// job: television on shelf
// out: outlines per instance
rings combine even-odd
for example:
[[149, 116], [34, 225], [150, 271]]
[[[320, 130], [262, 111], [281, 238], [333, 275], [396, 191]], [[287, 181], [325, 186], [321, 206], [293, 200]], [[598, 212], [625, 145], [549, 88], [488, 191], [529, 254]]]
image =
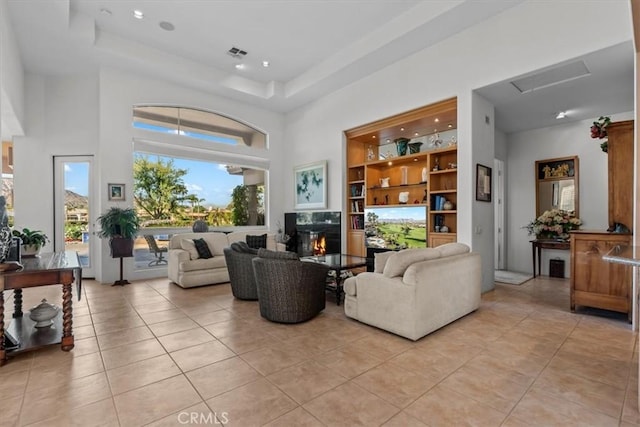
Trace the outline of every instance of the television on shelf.
[[425, 206], [407, 207], [395, 207], [383, 207], [369, 208], [365, 209], [365, 241], [368, 248], [392, 249], [423, 248], [427, 246], [427, 238], [426, 221], [427, 209]]

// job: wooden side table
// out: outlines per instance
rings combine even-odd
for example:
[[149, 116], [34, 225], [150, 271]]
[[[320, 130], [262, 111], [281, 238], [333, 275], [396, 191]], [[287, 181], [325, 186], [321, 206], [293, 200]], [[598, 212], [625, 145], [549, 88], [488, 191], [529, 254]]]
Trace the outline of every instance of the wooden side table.
[[[541, 259], [542, 249], [570, 250], [570, 242], [566, 241], [549, 239], [550, 240], [542, 239], [535, 239], [530, 241], [532, 245], [533, 274], [534, 278], [541, 273]], [[536, 254], [537, 256], [537, 270], [538, 274], [536, 274]]]

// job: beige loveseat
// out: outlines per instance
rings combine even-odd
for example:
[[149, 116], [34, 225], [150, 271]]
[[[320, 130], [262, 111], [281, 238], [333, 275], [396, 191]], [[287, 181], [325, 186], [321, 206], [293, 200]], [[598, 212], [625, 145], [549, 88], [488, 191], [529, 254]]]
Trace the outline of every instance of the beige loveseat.
[[481, 287], [481, 260], [479, 254], [470, 252], [469, 247], [461, 243], [450, 243], [435, 248], [409, 249], [396, 252], [375, 253], [374, 272], [362, 273], [345, 281], [345, 314], [351, 318], [413, 340], [417, 340], [447, 324], [477, 309], [480, 303]]
[[[257, 230], [251, 231], [235, 231], [230, 233], [216, 232], [191, 233], [177, 234], [170, 239], [168, 249], [168, 277], [171, 281], [184, 288], [213, 284], [229, 282], [229, 276], [223, 250], [232, 243], [239, 241], [246, 241], [246, 235], [260, 236], [267, 233], [267, 249], [276, 250], [285, 250], [284, 244], [276, 243], [275, 234]], [[213, 257], [208, 259], [199, 258], [193, 244], [193, 239], [203, 238], [207, 243]]]

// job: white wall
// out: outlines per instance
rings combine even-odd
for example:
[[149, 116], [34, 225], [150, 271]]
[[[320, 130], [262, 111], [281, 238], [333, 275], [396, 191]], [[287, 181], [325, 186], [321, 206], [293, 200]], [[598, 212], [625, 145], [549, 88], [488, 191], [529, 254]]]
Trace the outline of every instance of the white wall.
[[0, 134], [4, 137], [15, 134], [22, 135], [24, 131], [24, 113], [25, 109], [24, 78], [24, 72], [18, 47], [15, 38], [9, 16], [7, 4], [7, 0], [0, 0], [0, 97], [2, 102], [0, 102], [0, 112], [2, 130]]
[[[283, 115], [217, 96], [179, 87], [165, 82], [111, 70], [103, 70], [99, 75], [64, 77], [27, 76], [27, 94], [26, 137], [15, 137], [14, 160], [16, 173], [15, 178], [15, 218], [17, 226], [41, 229], [52, 238], [54, 229], [54, 217], [43, 212], [53, 212], [53, 155], [95, 155], [94, 169], [95, 175], [96, 213], [103, 212], [115, 203], [108, 201], [107, 183], [126, 183], [126, 201], [118, 204], [132, 207], [133, 176], [132, 107], [136, 104], [164, 104], [194, 107], [216, 112], [241, 120], [269, 134], [269, 150], [265, 152], [270, 166], [269, 183], [271, 189], [267, 203], [270, 208], [269, 225], [273, 229], [277, 220], [283, 221], [283, 195], [281, 191], [283, 179]], [[119, 278], [119, 262], [110, 258], [108, 243], [103, 241], [96, 255], [96, 278], [102, 282], [111, 282]], [[141, 278], [142, 274], [134, 273], [132, 259], [125, 259], [125, 277], [129, 279]]]
[[[599, 146], [602, 141], [590, 138], [589, 129], [594, 119], [511, 134], [508, 135], [507, 180], [509, 184], [507, 191], [508, 240], [507, 244], [508, 258], [508, 270], [533, 273], [531, 246], [529, 242], [534, 236], [527, 236], [527, 230], [522, 228], [535, 218], [535, 161], [539, 160], [577, 155], [579, 159], [579, 216], [583, 221], [582, 229], [604, 230], [608, 229], [608, 181], [607, 154], [601, 151]], [[560, 258], [565, 260], [565, 278], [570, 276], [569, 259], [569, 251], [543, 250], [541, 267], [543, 275], [548, 275], [549, 259]], [[612, 121], [633, 119], [633, 112], [611, 115]]]
[[476, 181], [476, 163], [492, 168], [492, 179], [495, 179], [494, 162], [494, 129], [495, 117], [493, 105], [480, 95], [474, 93], [472, 99], [473, 110], [472, 131], [474, 165], [472, 166], [473, 174], [473, 197], [474, 201], [472, 205], [473, 219], [472, 225], [473, 229], [472, 246], [474, 251], [481, 253], [482, 257], [482, 269], [483, 273], [482, 288], [483, 292], [494, 289], [494, 260], [495, 256], [494, 247], [495, 242], [494, 235], [494, 209], [495, 197], [489, 202], [475, 201]]
[[43, 230], [53, 241], [54, 231], [53, 202], [53, 155], [95, 155], [98, 145], [98, 81], [96, 76], [48, 77], [29, 75], [26, 80], [26, 137], [14, 137], [14, 172], [15, 226]]
[[[474, 184], [476, 156], [482, 155], [471, 148], [476, 142], [472, 133], [473, 112], [471, 94], [475, 89], [632, 39], [628, 4], [624, 2], [607, 2], [607, 14], [602, 14], [601, 2], [538, 2], [533, 1], [524, 3], [431, 47], [406, 58], [355, 83], [287, 114], [285, 138], [290, 149], [286, 153], [286, 165], [302, 164], [323, 159], [329, 159], [329, 210], [345, 210], [343, 194], [345, 145], [343, 131], [367, 123], [454, 96], [458, 97], [459, 184], [458, 193], [458, 240], [469, 244], [482, 251], [482, 256], [493, 257], [493, 241], [492, 226], [487, 226], [481, 235], [473, 236], [475, 207]], [[492, 274], [493, 266], [483, 260], [483, 278]], [[289, 191], [285, 198], [286, 206], [293, 206], [293, 195]], [[478, 224], [482, 227], [489, 212], [483, 212]], [[285, 181], [285, 188], [292, 188], [292, 176]], [[593, 22], [598, 22], [598, 31], [593, 31]], [[493, 165], [493, 156], [487, 163]]]
[[[140, 104], [157, 104], [192, 107], [219, 113], [231, 118], [242, 121], [268, 134], [269, 150], [264, 154], [268, 159], [269, 169], [268, 222], [269, 227], [274, 229], [277, 220], [283, 221], [284, 208], [282, 187], [287, 168], [284, 167], [283, 130], [283, 115], [228, 99], [141, 76], [126, 73], [112, 69], [103, 69], [100, 74], [99, 92], [99, 147], [98, 156], [99, 164], [100, 212], [104, 211], [115, 203], [107, 201], [107, 183], [126, 183], [126, 206], [132, 206], [133, 182], [133, 149], [132, 106]], [[119, 262], [110, 258], [107, 242], [102, 242], [101, 264], [102, 270], [97, 272], [98, 279], [103, 282], [109, 282], [116, 279], [119, 273]], [[125, 276], [130, 279], [142, 278], [154, 272], [133, 272], [133, 261], [126, 259]]]

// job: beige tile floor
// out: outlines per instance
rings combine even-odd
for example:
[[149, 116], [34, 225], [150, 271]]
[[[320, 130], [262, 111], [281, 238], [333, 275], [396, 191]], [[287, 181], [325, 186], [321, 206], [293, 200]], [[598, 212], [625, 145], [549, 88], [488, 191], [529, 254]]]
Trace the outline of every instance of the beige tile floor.
[[[279, 426], [483, 426], [570, 425], [621, 426], [640, 425], [638, 409], [638, 360], [637, 337], [623, 317], [593, 310], [568, 312], [568, 280], [540, 278], [518, 286], [497, 284], [495, 291], [485, 293], [480, 310], [414, 343], [346, 318], [329, 295], [325, 312], [311, 321], [296, 325], [273, 324], [259, 317], [258, 303], [234, 300], [227, 284], [184, 290], [163, 280], [141, 281], [121, 288], [85, 281], [82, 301], [74, 301], [75, 350], [66, 354], [56, 346], [17, 355], [0, 369], [0, 426], [85, 426], [178, 426], [182, 425]], [[25, 309], [37, 304], [43, 296], [54, 302], [61, 296], [59, 286], [25, 289]], [[12, 304], [11, 291], [5, 294], [9, 320]]]

